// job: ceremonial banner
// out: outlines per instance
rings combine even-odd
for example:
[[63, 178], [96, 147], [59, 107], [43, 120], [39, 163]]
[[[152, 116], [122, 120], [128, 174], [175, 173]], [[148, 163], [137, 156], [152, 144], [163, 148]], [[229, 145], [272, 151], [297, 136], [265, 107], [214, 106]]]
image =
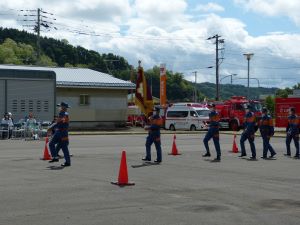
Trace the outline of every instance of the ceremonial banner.
[[140, 66], [139, 65], [137, 79], [136, 83], [135, 102], [135, 103], [147, 117], [153, 112], [153, 101], [151, 91], [149, 88], [149, 86], [146, 79], [144, 75], [143, 68]]
[[166, 72], [166, 64], [161, 64], [160, 67], [160, 105], [164, 107], [166, 106], [167, 97], [166, 94], [166, 79], [167, 81]]

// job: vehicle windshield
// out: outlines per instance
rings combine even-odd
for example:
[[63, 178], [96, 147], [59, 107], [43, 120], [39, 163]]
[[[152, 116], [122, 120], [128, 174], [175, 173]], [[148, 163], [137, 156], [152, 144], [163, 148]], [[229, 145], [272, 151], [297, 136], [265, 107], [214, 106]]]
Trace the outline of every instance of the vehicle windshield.
[[262, 110], [262, 106], [261, 103], [257, 102], [251, 102], [250, 104], [252, 108], [253, 111], [256, 112], [260, 112]]
[[210, 110], [196, 110], [197, 113], [199, 117], [208, 117], [209, 116]]

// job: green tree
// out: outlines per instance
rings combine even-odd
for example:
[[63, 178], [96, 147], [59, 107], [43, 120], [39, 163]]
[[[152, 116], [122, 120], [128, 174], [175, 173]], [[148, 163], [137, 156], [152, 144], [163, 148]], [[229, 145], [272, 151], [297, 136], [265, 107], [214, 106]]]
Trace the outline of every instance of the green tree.
[[0, 63], [5, 64], [30, 64], [34, 62], [36, 58], [35, 57], [34, 50], [32, 46], [22, 43], [17, 43], [13, 40], [9, 38], [7, 38], [0, 46]]
[[49, 58], [49, 57], [45, 55], [41, 55], [39, 63], [40, 66], [57, 66], [57, 64], [50, 59], [52, 58]]
[[274, 115], [275, 109], [275, 98], [271, 96], [267, 96], [266, 100], [265, 101], [265, 106], [269, 111], [271, 114], [272, 115]]
[[293, 94], [293, 90], [290, 88], [286, 88], [284, 89], [280, 89], [276, 91], [276, 95], [277, 97], [286, 98], [289, 96], [287, 95]]

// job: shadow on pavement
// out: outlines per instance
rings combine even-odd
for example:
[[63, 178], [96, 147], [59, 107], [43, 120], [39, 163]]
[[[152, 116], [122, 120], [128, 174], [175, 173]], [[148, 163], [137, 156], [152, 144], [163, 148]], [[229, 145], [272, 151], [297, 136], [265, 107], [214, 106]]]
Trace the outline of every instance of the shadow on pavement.
[[144, 162], [144, 163], [136, 165], [131, 165], [132, 168], [137, 168], [151, 166], [156, 165], [160, 165], [160, 163], [148, 162]]
[[61, 170], [65, 168], [62, 166], [48, 166], [47, 169], [52, 170]]

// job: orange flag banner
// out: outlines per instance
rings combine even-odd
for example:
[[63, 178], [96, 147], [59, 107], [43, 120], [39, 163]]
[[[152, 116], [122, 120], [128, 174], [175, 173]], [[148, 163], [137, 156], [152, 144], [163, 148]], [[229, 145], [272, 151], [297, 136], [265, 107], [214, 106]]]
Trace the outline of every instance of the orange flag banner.
[[139, 65], [138, 71], [136, 85], [135, 99], [135, 103], [147, 117], [153, 112], [153, 108], [154, 104], [153, 103], [152, 94], [144, 74], [143, 68], [140, 66]]

